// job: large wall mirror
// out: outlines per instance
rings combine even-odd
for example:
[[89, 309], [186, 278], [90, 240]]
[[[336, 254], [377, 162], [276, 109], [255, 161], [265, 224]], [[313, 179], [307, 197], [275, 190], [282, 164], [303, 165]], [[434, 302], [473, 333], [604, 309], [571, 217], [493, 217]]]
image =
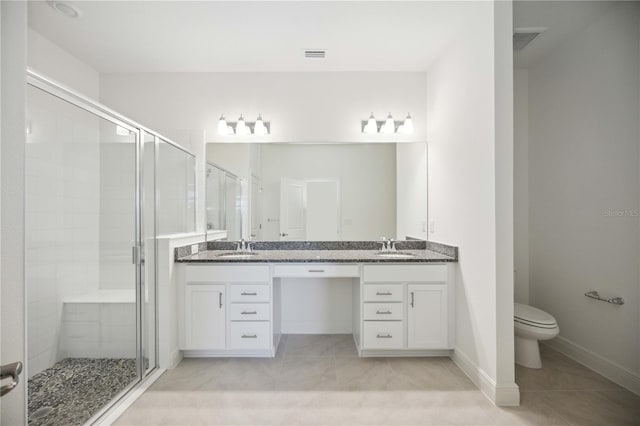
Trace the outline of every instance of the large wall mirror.
[[208, 143], [207, 148], [207, 230], [227, 230], [228, 240], [244, 239], [274, 241], [338, 241], [378, 240], [382, 237], [404, 239], [408, 237], [427, 239], [427, 198], [426, 143], [357, 143], [323, 144], [270, 143], [256, 144]]

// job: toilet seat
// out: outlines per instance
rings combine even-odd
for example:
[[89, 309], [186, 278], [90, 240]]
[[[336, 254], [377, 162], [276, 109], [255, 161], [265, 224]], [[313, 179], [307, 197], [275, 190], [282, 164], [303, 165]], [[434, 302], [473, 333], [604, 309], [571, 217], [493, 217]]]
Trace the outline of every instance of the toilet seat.
[[552, 329], [558, 326], [555, 318], [546, 312], [528, 305], [518, 303], [514, 303], [514, 321], [523, 325], [529, 326], [537, 328]]

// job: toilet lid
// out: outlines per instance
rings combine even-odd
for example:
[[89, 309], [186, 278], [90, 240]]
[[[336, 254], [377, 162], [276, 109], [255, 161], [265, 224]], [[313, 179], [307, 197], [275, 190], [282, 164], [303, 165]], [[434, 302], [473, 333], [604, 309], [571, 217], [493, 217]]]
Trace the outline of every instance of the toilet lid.
[[555, 318], [549, 314], [541, 310], [528, 305], [518, 303], [514, 303], [514, 319], [520, 322], [535, 325], [548, 326], [556, 326], [557, 324]]

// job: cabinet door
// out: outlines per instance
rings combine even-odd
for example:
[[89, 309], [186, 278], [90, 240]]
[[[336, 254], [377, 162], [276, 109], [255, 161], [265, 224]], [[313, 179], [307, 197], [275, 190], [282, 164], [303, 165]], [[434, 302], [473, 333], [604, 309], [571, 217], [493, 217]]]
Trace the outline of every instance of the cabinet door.
[[408, 294], [408, 348], [415, 349], [448, 349], [447, 306], [447, 284], [411, 284], [407, 286]]
[[225, 285], [194, 285], [186, 285], [186, 349], [192, 350], [225, 349]]

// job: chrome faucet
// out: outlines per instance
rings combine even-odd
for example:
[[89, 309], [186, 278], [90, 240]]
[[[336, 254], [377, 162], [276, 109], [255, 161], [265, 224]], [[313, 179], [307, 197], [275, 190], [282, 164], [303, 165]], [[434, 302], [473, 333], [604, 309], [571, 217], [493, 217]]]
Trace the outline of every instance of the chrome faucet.
[[395, 243], [393, 239], [388, 239], [387, 241], [386, 237], [382, 237], [382, 241], [380, 243], [382, 244], [380, 252], [385, 253], [391, 252], [395, 252], [397, 251], [396, 246], [396, 241]]
[[236, 252], [250, 252], [252, 251], [251, 246], [251, 242], [247, 242], [243, 237], [237, 244]]

